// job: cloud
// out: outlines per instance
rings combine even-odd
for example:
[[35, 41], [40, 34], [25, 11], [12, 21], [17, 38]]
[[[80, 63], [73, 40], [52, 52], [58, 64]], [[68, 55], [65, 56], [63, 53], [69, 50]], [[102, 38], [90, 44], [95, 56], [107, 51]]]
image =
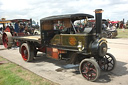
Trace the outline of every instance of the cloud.
[[21, 18], [28, 18], [26, 19], [32, 18], [39, 21], [41, 18], [54, 15], [66, 14], [75, 13], [86, 13], [90, 14], [95, 15], [93, 11], [99, 8], [104, 10], [103, 14], [103, 18], [109, 19], [112, 20], [122, 20], [124, 17], [126, 21], [128, 18], [128, 4], [127, 0], [94, 0], [57, 0], [59, 1], [55, 0], [1, 0], [0, 5], [0, 11], [1, 17], [4, 17], [8, 19]]

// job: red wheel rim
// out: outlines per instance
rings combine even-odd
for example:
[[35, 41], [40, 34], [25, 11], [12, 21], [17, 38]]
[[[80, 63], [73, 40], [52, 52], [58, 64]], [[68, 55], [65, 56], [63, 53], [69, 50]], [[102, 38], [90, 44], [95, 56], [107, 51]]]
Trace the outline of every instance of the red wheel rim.
[[22, 46], [21, 51], [21, 53], [23, 60], [27, 61], [28, 59], [28, 51], [26, 47], [24, 46]]
[[4, 32], [3, 37], [3, 39], [2, 37], [4, 47], [7, 48], [8, 46], [8, 38], [6, 34]]
[[81, 66], [81, 72], [84, 78], [87, 78], [85, 79], [92, 81], [90, 80], [94, 80], [97, 76], [97, 72], [95, 66], [90, 62], [84, 62]]

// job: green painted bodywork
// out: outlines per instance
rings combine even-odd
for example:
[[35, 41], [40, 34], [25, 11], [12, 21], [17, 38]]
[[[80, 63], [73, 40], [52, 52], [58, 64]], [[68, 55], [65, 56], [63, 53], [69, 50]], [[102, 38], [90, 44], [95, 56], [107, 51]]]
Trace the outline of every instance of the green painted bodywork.
[[61, 45], [61, 41], [60, 43], [61, 39], [61, 36], [58, 34], [56, 34], [52, 39], [50, 44], [53, 45]]
[[[53, 45], [59, 45], [69, 47], [77, 47], [78, 46], [78, 42], [82, 42], [82, 46], [87, 47], [87, 44], [88, 34], [58, 34], [54, 36], [53, 39], [52, 39], [50, 44]], [[71, 39], [72, 39], [72, 40], [71, 41]], [[71, 42], [71, 43], [70, 44], [70, 42]], [[74, 44], [71, 44], [72, 43]]]

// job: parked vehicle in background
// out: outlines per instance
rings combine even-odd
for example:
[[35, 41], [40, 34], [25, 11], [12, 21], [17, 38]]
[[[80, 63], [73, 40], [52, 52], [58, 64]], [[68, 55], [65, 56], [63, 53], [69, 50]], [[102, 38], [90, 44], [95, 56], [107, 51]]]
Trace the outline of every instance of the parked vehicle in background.
[[[102, 37], [107, 38], [115, 38], [118, 34], [117, 28], [116, 28], [115, 24], [119, 22], [117, 21], [110, 21], [112, 22], [105, 20], [107, 19], [102, 19]], [[92, 25], [95, 25], [95, 22], [97, 21], [93, 20], [89, 20], [89, 24]], [[92, 27], [93, 27], [94, 26], [92, 26]]]
[[111, 39], [116, 37], [118, 35], [118, 31], [117, 30], [114, 26], [110, 28], [108, 27], [105, 29], [103, 29], [102, 34], [103, 37], [106, 38], [111, 38]]
[[[116, 23], [117, 25], [118, 21], [108, 21], [104, 19], [103, 21], [102, 19], [102, 24], [103, 22], [102, 27], [103, 31], [102, 32], [103, 37], [108, 38], [115, 38], [118, 34]], [[107, 26], [104, 26], [104, 23], [108, 23], [106, 24], [105, 25]]]
[[[3, 24], [2, 32], [10, 32], [11, 33], [10, 37], [11, 35], [14, 36], [22, 36], [33, 35], [34, 34], [34, 30], [37, 29], [39, 29], [39, 26], [38, 25], [34, 25], [33, 27], [32, 23], [32, 19], [28, 20], [30, 19], [14, 19], [10, 20], [1, 20], [0, 23]], [[3, 44], [6, 44], [4, 43], [8, 41], [7, 40], [3, 40]], [[16, 42], [15, 45], [18, 46], [19, 44], [19, 42]], [[6, 39], [6, 36], [4, 36], [5, 38], [3, 39]], [[7, 48], [6, 45], [5, 48]]]

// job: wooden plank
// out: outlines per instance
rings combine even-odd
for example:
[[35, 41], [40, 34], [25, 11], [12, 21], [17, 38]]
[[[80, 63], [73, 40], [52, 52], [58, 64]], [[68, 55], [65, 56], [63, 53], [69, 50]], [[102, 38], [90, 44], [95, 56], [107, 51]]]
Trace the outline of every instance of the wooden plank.
[[41, 37], [39, 36], [23, 36], [25, 37], [21, 37], [27, 39], [32, 39], [37, 40]]
[[24, 40], [28, 40], [29, 42], [29, 40], [33, 41], [31, 40], [35, 41], [36, 40], [37, 41], [41, 39], [40, 35], [36, 36], [38, 35], [34, 36], [27, 36], [17, 37], [13, 37], [13, 39], [22, 40], [23, 39]]

